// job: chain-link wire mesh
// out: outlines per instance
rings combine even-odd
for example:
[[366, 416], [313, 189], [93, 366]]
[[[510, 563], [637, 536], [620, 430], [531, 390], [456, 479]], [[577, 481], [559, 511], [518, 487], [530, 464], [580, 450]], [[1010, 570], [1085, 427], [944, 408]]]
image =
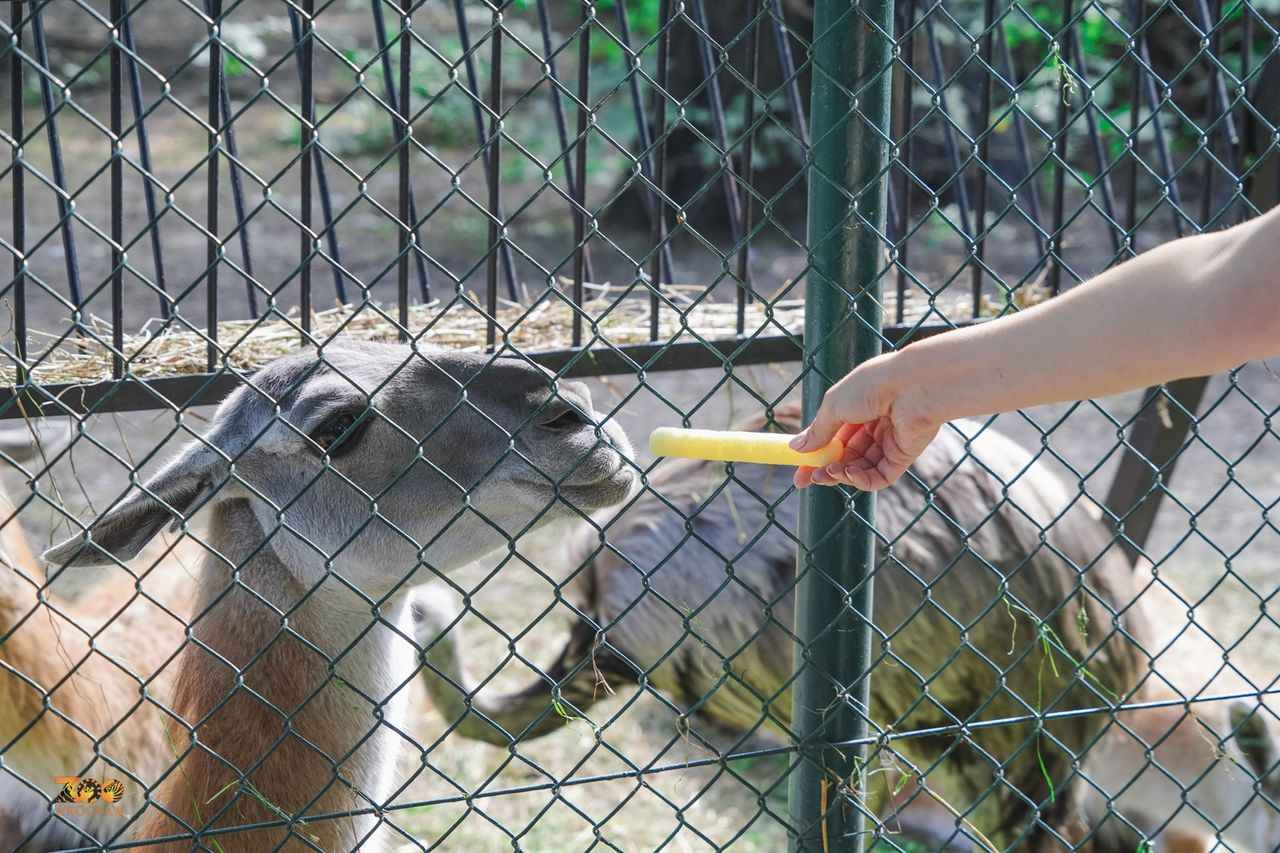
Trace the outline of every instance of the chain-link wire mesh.
[[[1280, 383], [1265, 365], [1116, 398], [953, 425], [878, 504], [841, 492], [806, 527], [784, 470], [651, 459], [638, 440], [657, 424], [797, 430], [801, 386], [813, 396], [855, 356], [1021, 309], [1162, 241], [1234, 223], [1276, 203], [1276, 11], [1271, 1], [828, 3], [824, 0], [416, 2], [412, 0], [29, 0], [4, 6], [3, 82], [0, 250], [11, 258], [0, 409], [9, 509], [0, 539], [0, 847], [27, 850], [125, 848], [163, 840], [176, 849], [734, 849], [920, 849], [1269, 850], [1280, 844], [1279, 733], [1273, 711]], [[840, 558], [861, 529], [869, 562]], [[806, 329], [804, 309], [822, 301], [830, 318]]]

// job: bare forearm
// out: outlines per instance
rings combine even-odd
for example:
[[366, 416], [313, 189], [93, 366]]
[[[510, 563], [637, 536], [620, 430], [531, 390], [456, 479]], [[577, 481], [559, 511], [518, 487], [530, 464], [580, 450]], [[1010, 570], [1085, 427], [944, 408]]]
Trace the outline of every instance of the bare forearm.
[[1146, 253], [1045, 304], [988, 324], [951, 333], [911, 346], [879, 366], [897, 387], [901, 404], [938, 422], [1053, 402], [1098, 397], [1160, 382], [1226, 370], [1244, 362], [1280, 353], [1280, 213], [1274, 211], [1243, 226], [1170, 243]]

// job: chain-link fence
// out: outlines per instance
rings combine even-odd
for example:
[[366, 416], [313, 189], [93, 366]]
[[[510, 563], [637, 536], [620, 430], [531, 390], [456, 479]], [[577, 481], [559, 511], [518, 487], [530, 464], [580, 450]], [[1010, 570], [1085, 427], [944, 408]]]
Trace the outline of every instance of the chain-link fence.
[[1270, 0], [835, 3], [828, 0], [414, 2], [410, 0], [29, 0], [5, 5], [4, 34], [0, 246], [11, 259], [0, 410], [8, 506], [0, 547], [0, 848], [51, 851], [166, 843], [174, 849], [737, 850], [1270, 850], [1280, 845], [1274, 688], [1280, 383], [1265, 365], [1112, 399], [949, 426], [904, 481], [877, 498], [826, 489], [801, 501], [785, 471], [651, 458], [638, 440], [660, 423], [794, 431], [827, 384], [853, 362], [933, 333], [1019, 310], [1171, 237], [1225, 226], [1274, 205], [1277, 194], [1276, 8]]

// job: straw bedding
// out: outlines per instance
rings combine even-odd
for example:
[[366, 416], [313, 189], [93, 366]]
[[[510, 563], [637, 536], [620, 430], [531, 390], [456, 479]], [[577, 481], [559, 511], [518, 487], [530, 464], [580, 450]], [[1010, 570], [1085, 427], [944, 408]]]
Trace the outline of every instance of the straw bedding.
[[[109, 321], [90, 316], [81, 335], [31, 332], [31, 378], [41, 384], [87, 384], [112, 378], [111, 327]], [[172, 321], [156, 333], [145, 327], [138, 333], [125, 335], [123, 349], [128, 373], [138, 379], [205, 373], [208, 341], [203, 329], [180, 329]], [[529, 305], [501, 302], [496, 313], [497, 341], [526, 352], [570, 349], [574, 310], [564, 293], [549, 290]], [[732, 339], [737, 336], [737, 304], [733, 301], [710, 301], [701, 285], [668, 285], [663, 288], [665, 299], [658, 309], [658, 342]], [[235, 371], [251, 371], [302, 346], [301, 320], [296, 309], [288, 314], [217, 324], [220, 360]], [[634, 345], [650, 341], [650, 300], [628, 295], [625, 289], [605, 285], [588, 285], [583, 306], [583, 345]], [[484, 302], [472, 293], [465, 299], [412, 305], [409, 310], [408, 335], [436, 345], [476, 350], [484, 348], [489, 321], [479, 306]], [[399, 337], [396, 307], [369, 302], [312, 312], [310, 336], [320, 344], [334, 337], [394, 341]], [[767, 336], [803, 332], [804, 306], [802, 298], [748, 303], [745, 307], [745, 334]], [[971, 301], [964, 297], [945, 299], [907, 298], [905, 317], [910, 322], [935, 312], [931, 320], [969, 318]], [[888, 294], [884, 307], [887, 322], [897, 309], [893, 294]], [[983, 299], [982, 312], [991, 310]]]

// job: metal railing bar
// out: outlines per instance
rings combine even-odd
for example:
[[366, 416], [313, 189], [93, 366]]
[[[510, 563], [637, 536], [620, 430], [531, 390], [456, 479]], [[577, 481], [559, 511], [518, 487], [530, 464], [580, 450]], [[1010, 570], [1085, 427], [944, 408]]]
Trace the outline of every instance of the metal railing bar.
[[132, 14], [126, 1], [122, 33], [128, 56], [128, 65], [131, 100], [139, 150], [140, 163], [143, 171], [143, 197], [148, 217], [149, 239], [152, 256], [154, 279], [162, 319], [169, 319], [172, 308], [172, 300], [168, 298], [168, 294], [161, 234], [160, 217], [157, 204], [149, 133], [146, 127], [138, 50], [133, 31]]
[[206, 364], [208, 372], [214, 372], [218, 365], [218, 275], [222, 248], [219, 236], [219, 213], [218, 206], [220, 185], [218, 164], [221, 144], [221, 109], [222, 62], [220, 36], [218, 32], [222, 11], [222, 0], [205, 0], [205, 9], [210, 22], [208, 51], [210, 55], [207, 85], [207, 117], [208, 129], [206, 220], [206, 337], [207, 341]]
[[[900, 139], [898, 174], [900, 185], [897, 195], [898, 221], [896, 229], [897, 258], [895, 323], [904, 322], [908, 271], [909, 238], [908, 231], [914, 182], [909, 178], [907, 165], [911, 163], [915, 136], [912, 132], [914, 109], [915, 75], [904, 71], [901, 75], [896, 112]], [[914, 63], [916, 0], [905, 0], [898, 5], [902, 33], [901, 60], [906, 69]]]
[[241, 248], [245, 290], [251, 315], [256, 318], [259, 312], [250, 244], [249, 228], [246, 219], [246, 209], [238, 146], [234, 127], [235, 115], [231, 104], [229, 88], [225, 73], [220, 75], [219, 94], [223, 118], [226, 123], [223, 132], [227, 153], [228, 171], [231, 187], [233, 207], [236, 223], [237, 238]]
[[810, 138], [806, 111], [803, 105], [796, 66], [785, 21], [784, 3], [779, 0], [766, 0], [766, 5], [773, 31], [783, 81], [789, 108], [796, 133], [806, 149], [810, 143]]
[[[1026, 126], [1026, 119], [1019, 107], [1015, 104], [1012, 109], [1013, 125], [1015, 136], [1015, 148], [1018, 153], [1019, 166], [1024, 177], [1019, 187], [1020, 191], [1025, 192], [1027, 207], [1026, 213], [1034, 225], [1032, 229], [1040, 255], [1044, 255], [1046, 251], [1046, 242], [1043, 236], [1043, 222], [1038, 188], [1036, 184], [1036, 173], [1031, 163], [1030, 150], [1030, 142]], [[1013, 58], [1004, 29], [1003, 25], [997, 30], [1006, 79], [1012, 92], [1017, 92], [1020, 85]]]
[[1091, 150], [1097, 169], [1097, 183], [1101, 184], [1102, 203], [1104, 212], [1110, 221], [1107, 230], [1115, 259], [1120, 259], [1122, 244], [1121, 236], [1112, 223], [1118, 223], [1115, 200], [1107, 159], [1101, 136], [1085, 61], [1085, 57], [1077, 29], [1073, 28], [1068, 34], [1068, 44], [1072, 60], [1077, 67], [1076, 75], [1090, 91], [1089, 98], [1080, 106], [1083, 112]]
[[412, 191], [410, 161], [411, 137], [409, 120], [410, 114], [411, 44], [411, 20], [412, 0], [400, 0], [399, 64], [398, 113], [396, 119], [398, 150], [397, 216], [400, 222], [397, 232], [398, 251], [397, 258], [397, 295], [399, 338], [402, 342], [409, 340], [409, 307], [408, 303], [409, 275], [409, 250], [416, 241], [416, 233], [412, 230], [417, 218], [411, 220]]
[[[507, 222], [501, 199], [501, 118], [503, 111], [502, 49], [503, 31], [499, 10], [493, 9], [493, 26], [489, 33], [490, 45], [490, 77], [487, 97], [490, 113], [485, 155], [488, 188], [487, 209], [488, 213], [487, 234], [488, 257], [486, 263], [486, 309], [488, 316], [486, 339], [488, 351], [492, 352], [496, 345], [497, 323], [498, 264], [502, 250], [507, 248]], [[509, 297], [518, 302], [518, 294], [513, 289]], [[507, 282], [514, 287], [514, 277]]]
[[[722, 369], [731, 358], [733, 365], [797, 362], [803, 360], [802, 337], [791, 335], [762, 335], [743, 340], [657, 342], [592, 348], [589, 359], [584, 347], [526, 353], [530, 360], [570, 378], [630, 374], [640, 366], [647, 372], [683, 371], [709, 368]], [[245, 374], [230, 370], [167, 377], [139, 379], [128, 376], [121, 379], [84, 383], [43, 383], [36, 390], [47, 414], [84, 414], [156, 409], [162, 400], [177, 408], [215, 404], [239, 383]], [[886, 342], [892, 344], [918, 340], [974, 324], [968, 320], [960, 323], [909, 324], [888, 326], [882, 331]], [[0, 420], [24, 416], [15, 403], [32, 400], [33, 389], [0, 385]]]
[[[58, 129], [52, 83], [47, 74], [39, 74], [39, 82], [43, 107], [46, 118], [46, 131], [50, 152], [51, 168], [58, 210], [59, 220], [70, 299], [78, 308], [83, 306], [77, 249], [67, 191], [67, 183], [61, 141]], [[37, 59], [42, 68], [49, 69], [49, 58], [42, 20], [42, 4], [36, 3], [31, 8], [30, 23]], [[124, 24], [128, 33], [129, 23], [126, 17]], [[161, 304], [163, 310], [165, 303], [162, 297]]]
[[[546, 0], [536, 0], [536, 7], [547, 72], [550, 79], [550, 99], [559, 143], [562, 151], [567, 193], [571, 201], [570, 211], [576, 213], [571, 200], [578, 198], [577, 185], [579, 180], [585, 180], [585, 175], [581, 172], [576, 172], [568, 153], [571, 149], [568, 133], [567, 121], [563, 101], [563, 94], [558, 73]], [[587, 279], [594, 279], [594, 273], [588, 247], [580, 249], [584, 255], [584, 274]]]
[[124, 317], [123, 288], [124, 259], [123, 242], [124, 197], [123, 184], [124, 149], [123, 140], [123, 92], [124, 86], [122, 29], [124, 14], [123, 0], [110, 0], [109, 11], [113, 29], [110, 49], [109, 82], [109, 104], [112, 153], [110, 172], [111, 199], [110, 206], [111, 277], [110, 292], [112, 319], [112, 376], [118, 378], [124, 373], [123, 338]]
[[[588, 143], [588, 125], [592, 112], [590, 108], [590, 44], [591, 26], [595, 13], [593, 0], [588, 0], [581, 9], [578, 62], [577, 99], [579, 103], [575, 154], [576, 172], [584, 179], [578, 182], [574, 199], [573, 236], [575, 250], [573, 254], [573, 276], [571, 300], [574, 306], [580, 308], [584, 300], [584, 276], [586, 272], [586, 261], [585, 250], [587, 246], [585, 195]], [[573, 314], [571, 342], [575, 348], [582, 344], [582, 313], [575, 310]]]
[[[12, 136], [11, 164], [12, 196], [12, 222], [13, 256], [12, 263], [13, 279], [11, 287], [14, 302], [15, 324], [15, 388], [28, 382], [26, 363], [28, 339], [26, 312], [26, 281], [27, 277], [25, 187], [22, 147], [25, 135], [24, 98], [25, 77], [22, 56], [22, 32], [23, 28], [22, 3], [10, 3], [10, 128]], [[24, 415], [22, 404], [14, 407], [19, 415]]]
[[[636, 146], [640, 153], [635, 159], [648, 186], [638, 190], [645, 210], [651, 222], [661, 215], [652, 189], [655, 178], [655, 157], [639, 84], [639, 67], [630, 67], [632, 58], [639, 63], [639, 55], [635, 52], [631, 34], [629, 18], [625, 3], [617, 2], [615, 6], [619, 29], [619, 36], [629, 68], [625, 71], [637, 137]], [[664, 242], [658, 247], [662, 272], [659, 280], [672, 281], [673, 269], [669, 242]]]
[[[1136, 39], [1125, 53], [1132, 61], [1132, 69], [1129, 82], [1129, 113], [1127, 154], [1129, 163], [1124, 225], [1129, 254], [1135, 256], [1134, 233], [1137, 223], [1138, 180], [1142, 163], [1138, 145], [1139, 133], [1140, 105], [1143, 97], [1142, 84], [1145, 70], [1144, 65], [1138, 58]], [[1137, 3], [1138, 19], [1133, 22], [1135, 34], [1145, 29], [1147, 7], [1145, 3]]]
[[[749, 82], [744, 95], [742, 127], [746, 136], [743, 142], [741, 174], [746, 187], [754, 187], [754, 147], [756, 132], [752, 129], [755, 122], [755, 102], [758, 90], [761, 19], [755, 19], [752, 23], [752, 31], [746, 47], [747, 61], [745, 76]], [[738, 253], [736, 273], [739, 284], [737, 291], [737, 312], [735, 329], [738, 335], [744, 335], [747, 299], [754, 295], [751, 283], [751, 237], [753, 226], [754, 193], [746, 192], [742, 200], [739, 233], [747, 236]]]
[[[396, 82], [392, 68], [385, 25], [381, 7], [384, 0], [370, 0], [375, 33], [375, 40], [378, 50], [383, 79], [387, 92], [387, 104], [400, 105]], [[430, 286], [429, 269], [422, 251], [416, 249], [413, 253], [419, 284], [420, 297], [424, 303], [430, 302]], [[412, 180], [408, 184], [408, 223], [416, 246], [421, 247], [422, 243], [419, 228], [419, 218]], [[392, 131], [398, 144], [407, 144], [396, 116], [392, 115]]]
[[[316, 130], [315, 117], [314, 76], [314, 0], [301, 0], [303, 13], [306, 19], [306, 32], [295, 31], [294, 53], [296, 57], [300, 48], [300, 96], [301, 122], [299, 144], [300, 192], [301, 198], [299, 244], [300, 258], [299, 269], [302, 345], [309, 343], [311, 338], [312, 294], [312, 260], [316, 243], [313, 227], [313, 147]], [[289, 8], [291, 21], [297, 14], [291, 4]], [[236, 172], [233, 164], [230, 171]]]
[[[1068, 109], [1068, 99], [1060, 95], [1057, 100], [1055, 129], [1050, 146], [1054, 168], [1052, 216], [1050, 229], [1048, 285], [1052, 295], [1057, 295], [1061, 290], [1062, 256], [1062, 231], [1065, 215], [1066, 144]], [[1061, 27], [1055, 35], [1051, 50], [1062, 51], [1062, 40], [1069, 35], [1069, 29], [1072, 16], [1072, 0], [1062, 0]]]
[[727, 218], [732, 244], [736, 246], [742, 239], [741, 223], [742, 219], [741, 205], [737, 185], [733, 177], [728, 154], [730, 145], [728, 137], [724, 100], [715, 58], [712, 54], [710, 42], [711, 36], [705, 12], [704, 0], [693, 0], [691, 5], [692, 17], [697, 29], [695, 34], [699, 64], [706, 82], [705, 91], [712, 118], [713, 136], [722, 159], [718, 171], [725, 199]]
[[1161, 102], [1154, 80], [1148, 70], [1151, 64], [1147, 40], [1146, 14], [1141, 0], [1126, 0], [1126, 7], [1134, 24], [1136, 35], [1136, 48], [1138, 60], [1138, 72], [1151, 112], [1150, 124], [1154, 134], [1160, 167], [1158, 173], [1163, 181], [1171, 206], [1172, 223], [1177, 236], [1185, 236], [1185, 228], [1181, 214], [1182, 205], [1174, 170], [1169, 142], [1163, 125], [1159, 117]]
[[[487, 152], [489, 143], [481, 103], [488, 103], [480, 95], [478, 75], [463, 0], [453, 0], [468, 91], [470, 98], [478, 150]], [[513, 301], [518, 301], [518, 288], [514, 262], [509, 245], [504, 241], [497, 249], [501, 261], [509, 298]], [[491, 171], [492, 166], [490, 157], [480, 156], [487, 186], [491, 186], [496, 177]], [[499, 197], [499, 206], [494, 214], [499, 222], [506, 223], [506, 216], [501, 206]], [[496, 115], [501, 116], [500, 103]]]
[[[984, 71], [983, 80], [979, 96], [977, 128], [979, 132], [975, 153], [979, 163], [977, 171], [975, 193], [975, 230], [972, 236], [971, 290], [972, 306], [972, 317], [976, 318], [980, 315], [984, 267], [988, 182], [987, 165], [990, 146], [990, 137], [993, 130], [990, 126], [993, 81], [991, 72], [994, 48], [995, 10], [995, 0], [984, 0], [983, 5], [982, 33], [979, 54]], [[898, 311], [902, 310], [903, 294], [899, 294]]]
[[672, 20], [670, 0], [662, 0], [659, 11], [658, 62], [653, 111], [654, 130], [658, 137], [653, 181], [657, 189], [654, 200], [657, 214], [650, 217], [650, 241], [658, 250], [651, 256], [649, 272], [650, 302], [649, 341], [657, 341], [659, 331], [660, 295], [664, 281], [661, 248], [666, 243], [668, 234], [666, 219], [667, 212], [665, 202], [667, 196], [668, 136], [666, 112], [670, 56], [670, 45]]
[[[332, 273], [335, 295], [341, 304], [349, 304], [344, 275], [342, 269], [342, 260], [339, 237], [334, 219], [332, 202], [324, 157], [319, 144], [318, 131], [312, 131], [315, 138], [310, 148], [314, 162], [312, 173], [319, 198], [325, 238], [332, 261], [329, 265]], [[295, 47], [300, 45], [303, 37], [300, 19], [296, 8], [291, 3], [288, 7], [288, 15]], [[300, 81], [306, 75], [305, 62], [295, 48], [295, 58]], [[313, 95], [311, 102], [313, 126], [315, 119], [315, 104]], [[314, 38], [315, 28], [313, 18], [310, 40]]]
[[[926, 10], [922, 15], [925, 27], [926, 43], [934, 78], [929, 84], [936, 94], [944, 145], [952, 170], [961, 230], [966, 242], [972, 242], [975, 237], [972, 227], [971, 213], [972, 207], [964, 175], [965, 167], [962, 162], [956, 137], [957, 131], [950, 118], [952, 114], [946, 93], [946, 70], [941, 51], [941, 43], [937, 36], [933, 10]], [[937, 9], [945, 8], [940, 3]]]

